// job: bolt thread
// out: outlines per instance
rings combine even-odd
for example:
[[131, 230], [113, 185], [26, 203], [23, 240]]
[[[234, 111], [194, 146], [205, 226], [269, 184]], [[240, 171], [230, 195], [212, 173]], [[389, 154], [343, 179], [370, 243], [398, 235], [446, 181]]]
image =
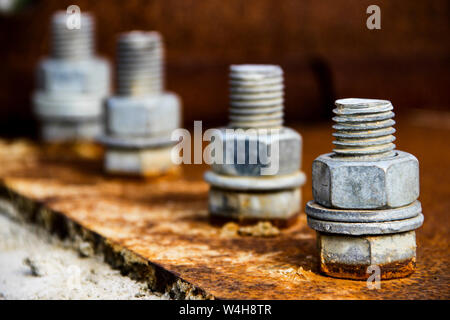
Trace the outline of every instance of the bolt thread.
[[394, 118], [393, 107], [390, 101], [385, 100], [363, 99], [350, 98], [335, 101], [336, 108], [332, 111], [337, 115], [332, 119], [337, 123], [332, 127], [337, 131], [332, 135], [337, 139], [333, 142], [335, 146], [334, 151], [337, 157], [345, 157], [355, 159], [361, 159], [386, 158], [394, 155], [395, 144], [393, 144], [395, 130], [393, 126], [395, 123]]
[[121, 35], [118, 40], [117, 47], [117, 74], [116, 79], [117, 83], [117, 93], [120, 95], [130, 95], [135, 96], [160, 94], [163, 89], [163, 51], [162, 38], [158, 32], [154, 32], [132, 31]]
[[51, 25], [51, 57], [58, 59], [85, 59], [90, 58], [94, 54], [95, 48], [94, 33], [95, 35], [95, 19], [88, 13], [82, 13], [80, 16], [80, 28], [69, 29], [67, 26], [67, 21], [68, 17], [64, 11], [58, 11], [52, 16]]
[[229, 127], [234, 128], [274, 128], [283, 126], [283, 71], [279, 66], [273, 65], [232, 65], [230, 68], [230, 94]]

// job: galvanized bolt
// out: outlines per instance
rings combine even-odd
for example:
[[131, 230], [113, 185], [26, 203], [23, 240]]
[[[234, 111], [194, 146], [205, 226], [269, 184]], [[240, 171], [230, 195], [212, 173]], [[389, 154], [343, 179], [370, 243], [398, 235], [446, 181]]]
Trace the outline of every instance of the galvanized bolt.
[[269, 128], [273, 127], [280, 128], [283, 124], [283, 72], [281, 68], [277, 66], [243, 65], [234, 65], [230, 67], [230, 94], [229, 127], [234, 128]]
[[120, 35], [117, 45], [117, 57], [116, 74], [117, 94], [123, 96], [132, 96], [161, 95], [163, 88], [163, 60], [164, 56], [162, 40], [160, 34], [156, 32], [131, 32]]
[[58, 12], [53, 15], [51, 23], [51, 56], [56, 59], [91, 59], [95, 52], [95, 43], [94, 38], [95, 22], [93, 17], [88, 13], [83, 13], [80, 17], [81, 21], [80, 28], [69, 29], [67, 26], [67, 15], [63, 12]]
[[392, 103], [386, 100], [360, 99], [349, 98], [336, 101], [334, 124], [335, 149], [333, 153], [321, 155], [313, 163], [312, 172], [314, 201], [307, 202], [306, 211], [309, 226], [316, 230], [321, 272], [334, 277], [354, 279], [366, 279], [371, 275], [366, 273], [368, 266], [375, 265], [380, 267], [382, 279], [404, 277], [414, 272], [416, 259], [415, 229], [419, 228], [423, 222], [421, 203], [417, 201], [419, 194], [419, 162], [413, 155], [395, 149], [394, 140], [394, 116]]
[[34, 111], [41, 122], [41, 135], [44, 141], [67, 141], [91, 139], [102, 132], [102, 99], [110, 93], [110, 66], [106, 60], [95, 56], [94, 33], [95, 25], [94, 18], [88, 13], [81, 14], [81, 22], [80, 29], [68, 29], [66, 23], [67, 17], [65, 12], [57, 12], [52, 16], [51, 25], [51, 56], [41, 60], [37, 68], [37, 89], [33, 96]]
[[[278, 65], [232, 65], [230, 69], [230, 109], [229, 116], [230, 122], [227, 128], [220, 128], [218, 137], [223, 145], [223, 158], [221, 163], [213, 163], [210, 171], [206, 172], [205, 179], [211, 186], [209, 194], [209, 210], [213, 220], [236, 220], [243, 223], [267, 220], [281, 226], [286, 226], [295, 221], [301, 206], [301, 187], [305, 181], [305, 176], [300, 170], [302, 139], [296, 131], [283, 126], [283, 71]], [[274, 163], [278, 163], [278, 171], [266, 175], [265, 170]], [[270, 162], [262, 160], [261, 151], [267, 151], [271, 158]]]
[[116, 77], [117, 95], [108, 98], [106, 102], [106, 115], [105, 120], [106, 134], [99, 139], [107, 148], [105, 155], [105, 168], [108, 173], [147, 176], [159, 175], [176, 169], [171, 159], [171, 151], [173, 143], [171, 136], [172, 131], [179, 127], [181, 116], [181, 102], [176, 94], [164, 91], [163, 78], [163, 47], [161, 34], [154, 32], [132, 31], [120, 35], [117, 44], [117, 54]]

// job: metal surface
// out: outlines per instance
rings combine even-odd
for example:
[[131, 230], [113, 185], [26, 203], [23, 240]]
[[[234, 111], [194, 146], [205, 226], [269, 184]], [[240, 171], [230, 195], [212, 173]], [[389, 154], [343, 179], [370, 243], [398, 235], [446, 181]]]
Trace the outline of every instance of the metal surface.
[[[410, 205], [419, 198], [419, 162], [413, 155], [395, 149], [393, 132], [394, 116], [392, 104], [386, 100], [348, 98], [337, 100], [333, 111], [337, 116], [332, 119], [337, 123], [332, 127], [338, 131], [333, 134], [336, 138], [334, 153], [320, 155], [313, 163], [312, 172], [314, 202], [308, 203], [305, 210], [308, 216], [308, 225], [320, 234], [325, 233], [342, 235], [339, 237], [328, 237], [326, 241], [319, 241], [320, 255], [324, 252], [333, 257], [333, 250], [339, 258], [334, 262], [321, 259], [321, 271], [331, 276], [355, 279], [361, 279], [361, 270], [368, 267], [357, 258], [361, 251], [361, 240], [368, 235], [395, 234], [387, 240], [380, 243], [389, 244], [401, 252], [404, 244], [396, 234], [414, 230], [422, 226], [424, 218], [420, 210], [414, 210], [412, 218], [407, 213], [411, 213]], [[389, 258], [389, 271], [382, 276], [386, 279], [409, 275], [415, 269], [415, 251], [414, 258], [409, 258], [405, 264], [398, 254]], [[364, 215], [372, 216], [371, 220], [361, 221]], [[343, 240], [346, 235], [354, 236]], [[330, 268], [330, 263], [336, 264]], [[321, 213], [324, 217], [319, 219]], [[333, 214], [336, 218], [333, 222]], [[361, 219], [355, 222], [355, 218]]]
[[[124, 274], [146, 281], [151, 288], [169, 292], [175, 297], [187, 297], [233, 299], [450, 299], [450, 250], [449, 219], [450, 203], [448, 129], [439, 129], [439, 125], [423, 127], [408, 124], [407, 119], [401, 119], [398, 136], [399, 146], [416, 155], [421, 161], [421, 203], [427, 214], [425, 224], [417, 232], [417, 270], [407, 278], [382, 281], [380, 290], [368, 290], [365, 281], [354, 281], [321, 276], [314, 230], [306, 226], [306, 218], [302, 212], [296, 224], [274, 237], [224, 236], [221, 228], [210, 224], [208, 216], [208, 185], [201, 179], [206, 166], [186, 165], [180, 178], [142, 181], [104, 177], [101, 160], [88, 160], [84, 158], [69, 157], [69, 153], [58, 152], [56, 157], [47, 149], [19, 141], [10, 142], [0, 141], [0, 175], [2, 183], [2, 195], [11, 199], [23, 215], [70, 240], [76, 234], [92, 244], [96, 251], [105, 255], [105, 260]], [[305, 143], [304, 168], [310, 168], [316, 154], [327, 152], [331, 145], [331, 129], [329, 125], [303, 126], [301, 128]], [[305, 201], [312, 200], [310, 170], [304, 191]]]

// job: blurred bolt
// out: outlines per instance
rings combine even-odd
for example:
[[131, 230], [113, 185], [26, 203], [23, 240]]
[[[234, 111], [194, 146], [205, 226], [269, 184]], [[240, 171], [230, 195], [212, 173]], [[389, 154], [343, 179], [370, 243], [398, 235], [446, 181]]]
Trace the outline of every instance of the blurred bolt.
[[110, 66], [106, 60], [95, 56], [94, 34], [95, 24], [94, 18], [88, 13], [82, 13], [80, 17], [81, 24], [80, 29], [68, 29], [66, 23], [67, 17], [66, 12], [58, 11], [51, 18], [51, 53], [50, 57], [42, 59], [37, 68], [37, 89], [33, 96], [34, 111], [41, 122], [41, 135], [44, 141], [62, 141], [89, 140], [102, 132], [102, 100], [110, 93]]
[[181, 100], [173, 93], [164, 91], [163, 70], [163, 47], [161, 34], [154, 32], [133, 31], [119, 35], [117, 45], [116, 83], [117, 95], [108, 98], [106, 102], [105, 119], [106, 134], [99, 139], [107, 148], [105, 155], [105, 169], [107, 173], [146, 176], [155, 176], [177, 169], [171, 160], [171, 151], [173, 143], [171, 136], [172, 131], [179, 127], [181, 118]]

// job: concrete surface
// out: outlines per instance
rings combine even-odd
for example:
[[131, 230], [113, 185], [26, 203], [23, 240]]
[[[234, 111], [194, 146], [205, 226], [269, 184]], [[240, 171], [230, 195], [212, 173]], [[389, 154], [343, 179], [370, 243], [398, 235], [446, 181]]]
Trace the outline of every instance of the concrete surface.
[[87, 247], [79, 245], [79, 252], [73, 249], [71, 244], [60, 240], [39, 227], [23, 223], [7, 203], [0, 202], [0, 299], [144, 299], [148, 300], [161, 299], [167, 299], [167, 296], [153, 293], [148, 289], [146, 284], [137, 282], [121, 275], [118, 270], [113, 270], [110, 266], [103, 262], [101, 257], [92, 255]]

